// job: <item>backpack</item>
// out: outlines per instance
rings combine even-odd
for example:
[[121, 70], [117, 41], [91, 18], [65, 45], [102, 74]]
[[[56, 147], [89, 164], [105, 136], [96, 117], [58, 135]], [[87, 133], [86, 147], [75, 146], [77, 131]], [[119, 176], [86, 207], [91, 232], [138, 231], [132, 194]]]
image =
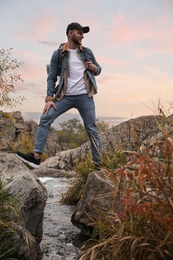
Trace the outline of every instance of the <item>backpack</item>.
[[[58, 51], [58, 76], [60, 76], [61, 70], [61, 63], [62, 59], [61, 52], [63, 47], [65, 43], [61, 43], [59, 46]], [[50, 64], [48, 64], [46, 66], [47, 74], [48, 76], [49, 72]]]
[[[58, 52], [58, 62], [59, 60], [58, 65], [58, 74], [56, 75], [60, 76], [61, 70], [62, 57], [61, 53], [64, 45], [66, 43], [62, 43], [59, 45]], [[83, 51], [85, 59], [84, 60], [85, 62], [90, 61], [89, 56], [88, 58], [87, 48], [83, 46]], [[49, 71], [50, 65], [46, 65], [47, 73], [48, 75], [49, 73]]]

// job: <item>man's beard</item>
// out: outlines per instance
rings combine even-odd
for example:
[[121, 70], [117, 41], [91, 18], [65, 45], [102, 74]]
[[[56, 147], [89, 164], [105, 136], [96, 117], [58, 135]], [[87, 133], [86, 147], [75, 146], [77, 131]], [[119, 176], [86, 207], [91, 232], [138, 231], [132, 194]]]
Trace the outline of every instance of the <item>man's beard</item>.
[[81, 43], [77, 40], [75, 36], [73, 36], [72, 40], [76, 45], [80, 45]]

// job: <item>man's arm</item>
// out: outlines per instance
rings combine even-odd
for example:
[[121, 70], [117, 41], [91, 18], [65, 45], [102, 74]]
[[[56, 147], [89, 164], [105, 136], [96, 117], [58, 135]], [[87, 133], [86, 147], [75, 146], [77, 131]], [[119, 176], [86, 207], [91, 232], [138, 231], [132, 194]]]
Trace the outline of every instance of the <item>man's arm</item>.
[[92, 51], [90, 51], [92, 50], [88, 48], [88, 53], [90, 58], [91, 56], [91, 61], [87, 62], [88, 66], [88, 68], [92, 71], [95, 76], [99, 75], [100, 74], [102, 69], [100, 65], [98, 63]]
[[54, 100], [55, 84], [57, 80], [58, 72], [58, 50], [57, 50], [55, 51], [54, 51], [52, 56], [51, 58], [49, 70], [49, 74], [47, 78], [47, 96], [45, 100], [46, 101]]

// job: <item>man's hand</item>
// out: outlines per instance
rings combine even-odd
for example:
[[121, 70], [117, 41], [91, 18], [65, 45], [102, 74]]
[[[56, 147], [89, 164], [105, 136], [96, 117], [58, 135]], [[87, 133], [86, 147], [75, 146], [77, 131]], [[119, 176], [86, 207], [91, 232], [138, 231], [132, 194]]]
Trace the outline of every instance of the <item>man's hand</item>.
[[54, 102], [52, 101], [47, 101], [43, 110], [43, 114], [46, 113], [47, 114], [51, 106], [53, 106], [55, 110], [56, 109], [57, 109]]
[[86, 62], [87, 66], [89, 70], [95, 73], [97, 70], [97, 66], [91, 62], [89, 61], [90, 62]]

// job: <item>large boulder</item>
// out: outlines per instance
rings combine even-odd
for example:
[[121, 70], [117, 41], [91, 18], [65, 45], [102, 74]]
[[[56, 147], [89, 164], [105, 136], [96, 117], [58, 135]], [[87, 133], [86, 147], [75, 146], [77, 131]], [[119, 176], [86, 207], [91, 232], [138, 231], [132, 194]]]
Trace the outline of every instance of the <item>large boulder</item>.
[[72, 223], [80, 229], [84, 229], [87, 227], [94, 227], [94, 223], [100, 220], [108, 214], [108, 215], [112, 212], [118, 211], [119, 198], [118, 189], [114, 181], [113, 182], [106, 172], [102, 171], [97, 171], [91, 173], [88, 177], [82, 196], [82, 197], [78, 203], [76, 208], [73, 214], [71, 219]]
[[[48, 169], [48, 168], [53, 169], [51, 168], [58, 170], [72, 171], [77, 164], [85, 159], [88, 152], [90, 146], [88, 142], [83, 145], [82, 145], [78, 148], [73, 149], [69, 149], [69, 150], [56, 153], [56, 155], [45, 160], [40, 166], [41, 170], [45, 167]], [[37, 175], [37, 170], [36, 173]], [[44, 169], [43, 170], [44, 172]]]
[[40, 181], [14, 154], [0, 153], [0, 179], [2, 180], [5, 189], [9, 190], [12, 197], [16, 199], [17, 211], [16, 215], [12, 222], [12, 227], [14, 231], [5, 237], [9, 245], [13, 246], [13, 250], [7, 256], [23, 260], [36, 260], [39, 250], [39, 243], [41, 242], [43, 230], [42, 229], [44, 208], [46, 204], [47, 196], [47, 192], [45, 187]]

